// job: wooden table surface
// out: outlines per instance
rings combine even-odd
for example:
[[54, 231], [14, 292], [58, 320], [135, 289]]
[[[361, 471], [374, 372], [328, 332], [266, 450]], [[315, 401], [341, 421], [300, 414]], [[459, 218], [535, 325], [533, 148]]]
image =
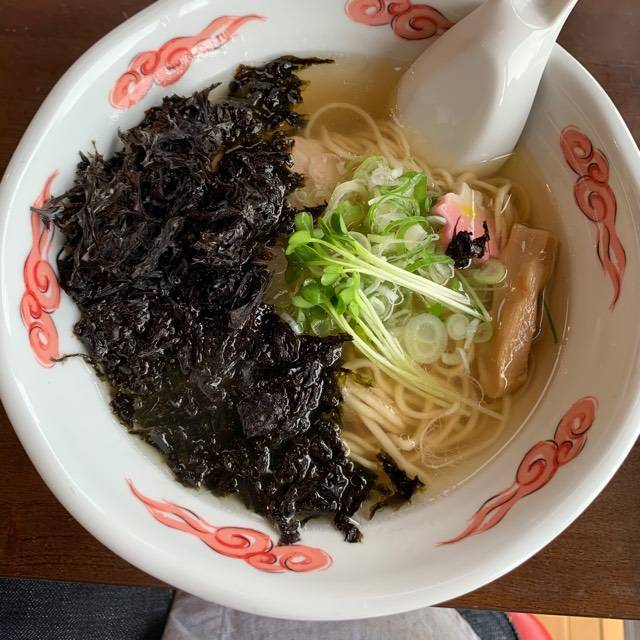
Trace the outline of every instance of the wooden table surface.
[[[605, 617], [640, 618], [640, 445], [637, 446], [616, 476], [592, 506], [564, 533], [530, 561], [503, 578], [452, 603], [459, 606]], [[0, 11], [0, 135], [0, 175], [27, 125], [56, 80], [91, 43], [150, 2], [146, 0], [2, 0]], [[159, 585], [157, 581], [126, 563], [97, 542], [66, 513], [37, 474], [18, 441], [4, 412], [0, 409], [0, 575], [140, 585]], [[561, 35], [561, 43], [590, 70], [616, 102], [637, 141], [640, 136], [640, 0], [581, 0]]]

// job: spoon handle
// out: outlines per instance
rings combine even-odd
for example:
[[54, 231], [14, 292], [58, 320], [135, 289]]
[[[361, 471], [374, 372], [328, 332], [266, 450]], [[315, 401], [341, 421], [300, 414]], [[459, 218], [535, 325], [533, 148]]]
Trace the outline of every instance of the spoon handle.
[[524, 23], [534, 30], [544, 30], [551, 29], [560, 30], [576, 4], [578, 0], [507, 0], [511, 5], [516, 16]]

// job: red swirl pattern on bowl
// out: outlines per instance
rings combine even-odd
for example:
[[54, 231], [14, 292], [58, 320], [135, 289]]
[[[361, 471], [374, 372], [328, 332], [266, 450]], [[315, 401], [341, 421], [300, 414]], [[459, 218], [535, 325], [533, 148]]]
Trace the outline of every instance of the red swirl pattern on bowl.
[[449, 20], [434, 7], [423, 4], [415, 4], [408, 0], [348, 0], [345, 6], [345, 10], [350, 19], [356, 22], [371, 26], [377, 26], [390, 24], [395, 34], [404, 39], [413, 40], [425, 39], [438, 35], [452, 27], [455, 23]]
[[473, 516], [467, 528], [461, 533], [453, 538], [438, 543], [438, 545], [452, 544], [474, 535], [488, 531], [497, 525], [521, 499], [539, 490], [550, 482], [560, 467], [570, 462], [580, 454], [587, 442], [587, 433], [594, 423], [598, 406], [597, 399], [588, 395], [574, 403], [560, 421], [556, 429], [553, 440], [540, 441], [530, 449], [524, 457], [517, 471], [515, 482], [507, 489], [487, 500]]
[[253, 14], [239, 16], [226, 15], [216, 18], [195, 35], [173, 38], [156, 50], [145, 51], [137, 55], [130, 64], [126, 72], [118, 78], [110, 94], [110, 103], [117, 109], [127, 109], [138, 103], [149, 91], [154, 82], [163, 87], [177, 82], [186, 72], [195, 58], [205, 53], [218, 49], [231, 41], [235, 33], [247, 22], [255, 20], [264, 21], [265, 17]]
[[322, 549], [297, 544], [284, 546], [275, 545], [268, 534], [257, 530], [241, 527], [218, 527], [210, 524], [191, 511], [169, 502], [159, 502], [145, 496], [136, 488], [131, 480], [126, 480], [135, 497], [143, 503], [151, 515], [159, 522], [168, 527], [196, 536], [210, 548], [221, 555], [231, 558], [243, 560], [252, 567], [261, 571], [270, 573], [295, 572], [308, 572], [326, 569], [332, 564], [332, 558]]
[[563, 154], [569, 166], [579, 177], [574, 188], [574, 196], [577, 205], [585, 216], [593, 223], [596, 230], [596, 248], [598, 260], [613, 286], [613, 295], [610, 308], [613, 312], [619, 299], [626, 266], [626, 252], [616, 230], [617, 203], [616, 196], [610, 184], [610, 168], [606, 155], [599, 149], [595, 148], [588, 136], [576, 127], [570, 125], [561, 132], [561, 146]]
[[51, 186], [58, 174], [57, 170], [48, 177], [42, 190], [36, 199], [30, 214], [31, 234], [32, 239], [31, 248], [23, 267], [24, 292], [20, 302], [20, 314], [28, 333], [29, 344], [38, 362], [46, 367], [52, 367], [59, 355], [59, 343], [57, 330], [51, 315], [60, 305], [61, 293], [56, 274], [49, 261], [49, 252], [54, 235], [54, 225], [45, 225], [37, 211], [47, 204], [51, 196]]

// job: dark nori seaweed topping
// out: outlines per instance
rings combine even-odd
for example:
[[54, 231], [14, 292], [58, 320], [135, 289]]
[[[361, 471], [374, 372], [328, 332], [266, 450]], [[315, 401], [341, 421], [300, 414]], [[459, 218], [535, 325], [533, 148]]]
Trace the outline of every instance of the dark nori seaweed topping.
[[454, 236], [446, 250], [446, 255], [453, 259], [455, 268], [460, 269], [465, 269], [471, 266], [473, 258], [480, 259], [484, 256], [487, 244], [490, 240], [488, 225], [485, 221], [483, 224], [484, 233], [479, 237], [473, 238], [471, 232], [467, 231], [462, 231], [454, 232]]
[[378, 487], [379, 492], [386, 493], [386, 496], [374, 504], [370, 510], [370, 519], [381, 509], [390, 506], [399, 506], [411, 500], [416, 490], [423, 486], [422, 482], [416, 477], [412, 479], [401, 469], [397, 466], [393, 459], [386, 453], [379, 453], [378, 458], [384, 472], [393, 487], [392, 491], [385, 491], [383, 487]]
[[187, 486], [204, 486], [217, 495], [238, 494], [245, 504], [277, 525], [283, 543], [297, 542], [302, 518], [329, 515], [348, 541], [359, 541], [361, 534], [351, 518], [370, 492], [374, 475], [347, 457], [340, 436], [338, 379], [344, 338], [297, 335], [262, 300], [270, 275], [263, 263], [278, 234], [291, 229], [293, 214], [285, 199], [302, 181], [292, 170], [291, 141], [287, 135], [303, 124], [303, 117], [292, 109], [301, 101], [302, 83], [294, 72], [323, 60], [282, 57], [258, 68], [241, 66], [230, 86], [229, 96], [215, 104], [207, 100], [212, 86], [187, 98], [172, 96], [148, 111], [140, 125], [119, 134], [123, 148], [107, 160], [97, 152], [81, 157], [73, 187], [40, 213], [64, 232], [64, 245], [57, 259], [61, 284], [82, 313], [74, 329], [86, 349], [89, 360], [111, 386], [113, 411], [127, 427], [161, 451], [178, 479]]

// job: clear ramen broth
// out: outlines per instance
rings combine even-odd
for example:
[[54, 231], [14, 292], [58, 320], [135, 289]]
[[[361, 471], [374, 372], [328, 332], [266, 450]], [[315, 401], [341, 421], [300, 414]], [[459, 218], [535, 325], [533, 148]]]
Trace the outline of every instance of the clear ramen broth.
[[[553, 376], [564, 338], [568, 309], [568, 297], [565, 290], [567, 280], [562, 259], [557, 259], [553, 278], [544, 291], [544, 309], [540, 309], [539, 328], [529, 358], [529, 374], [526, 384], [509, 398], [508, 417], [498, 436], [487, 446], [479, 446], [477, 452], [465, 455], [451, 465], [444, 461], [441, 468], [430, 471], [425, 495], [429, 500], [446, 493], [471, 477], [492, 460], [524, 426], [540, 402]], [[385, 121], [393, 118], [394, 99], [397, 82], [408, 65], [402, 61], [380, 58], [358, 57], [338, 57], [333, 65], [312, 67], [303, 71], [300, 76], [309, 83], [303, 93], [304, 100], [298, 110], [312, 117], [330, 103], [348, 103], [360, 108], [377, 121]], [[562, 230], [552, 195], [543, 177], [524, 148], [519, 147], [499, 175], [511, 181], [526, 195], [530, 208], [526, 224], [536, 228], [549, 230], [557, 238], [561, 238]], [[362, 117], [346, 110], [334, 109], [322, 116], [319, 124], [331, 131], [348, 136], [356, 134], [363, 129]], [[347, 407], [343, 414], [344, 428], [347, 435], [353, 421], [357, 421]], [[453, 458], [457, 453], [454, 448], [451, 453]], [[311, 132], [316, 136], [319, 127]], [[553, 325], [553, 332], [549, 323], [549, 317]]]

